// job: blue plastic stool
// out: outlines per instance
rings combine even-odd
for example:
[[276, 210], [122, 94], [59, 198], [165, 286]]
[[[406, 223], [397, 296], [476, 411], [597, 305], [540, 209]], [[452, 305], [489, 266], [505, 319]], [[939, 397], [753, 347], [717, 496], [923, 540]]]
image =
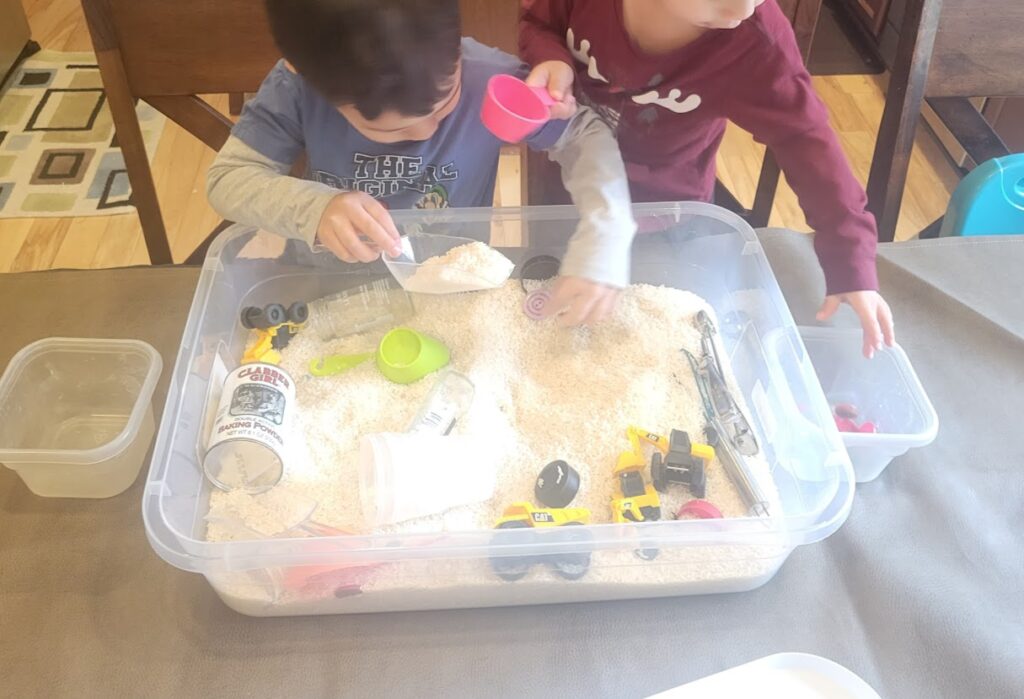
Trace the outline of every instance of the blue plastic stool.
[[939, 233], [940, 237], [955, 236], [1008, 235], [1024, 234], [1024, 152], [990, 160], [976, 168], [963, 179], [952, 196], [948, 210]]

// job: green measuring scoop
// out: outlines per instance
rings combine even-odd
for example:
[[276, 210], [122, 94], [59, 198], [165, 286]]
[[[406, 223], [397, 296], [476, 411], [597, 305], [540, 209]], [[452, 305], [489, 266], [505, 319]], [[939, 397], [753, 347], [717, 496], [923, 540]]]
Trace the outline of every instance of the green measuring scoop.
[[313, 376], [322, 377], [334, 376], [352, 369], [367, 361], [375, 356], [374, 352], [348, 355], [335, 355], [312, 360], [309, 365], [309, 371]]

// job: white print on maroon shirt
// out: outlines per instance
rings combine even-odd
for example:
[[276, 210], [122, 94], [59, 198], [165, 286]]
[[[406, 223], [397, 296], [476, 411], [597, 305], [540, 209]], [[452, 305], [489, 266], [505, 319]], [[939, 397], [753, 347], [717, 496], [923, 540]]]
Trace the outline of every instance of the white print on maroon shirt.
[[599, 71], [596, 58], [590, 55], [591, 42], [586, 39], [582, 39], [578, 49], [575, 42], [575, 36], [572, 28], [568, 28], [566, 38], [567, 46], [575, 58], [581, 63], [587, 66], [587, 73], [590, 78], [606, 83], [610, 82]]
[[674, 87], [664, 98], [655, 90], [633, 97], [632, 100], [638, 105], [656, 105], [662, 107], [678, 114], [688, 113], [698, 108], [702, 101], [699, 95], [692, 94], [682, 100], [678, 99], [682, 96], [682, 91]]

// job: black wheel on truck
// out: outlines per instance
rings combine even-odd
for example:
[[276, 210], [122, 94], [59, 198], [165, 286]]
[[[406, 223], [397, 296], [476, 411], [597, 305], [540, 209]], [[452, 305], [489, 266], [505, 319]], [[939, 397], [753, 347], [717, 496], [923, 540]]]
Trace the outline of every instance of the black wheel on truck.
[[[534, 562], [530, 557], [522, 556], [490, 556], [490, 563], [494, 573], [507, 582], [515, 582], [525, 577]], [[492, 546], [500, 546], [511, 538], [500, 530], [531, 528], [529, 524], [521, 521], [509, 521], [501, 524], [497, 527], [498, 531], [492, 539]]]

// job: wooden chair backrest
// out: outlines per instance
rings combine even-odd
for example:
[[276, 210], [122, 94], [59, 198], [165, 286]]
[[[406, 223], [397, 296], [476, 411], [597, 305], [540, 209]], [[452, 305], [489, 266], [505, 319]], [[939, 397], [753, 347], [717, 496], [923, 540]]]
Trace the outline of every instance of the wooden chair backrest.
[[929, 97], [1024, 97], [1024, 0], [943, 0], [925, 95]]
[[[123, 154], [151, 263], [170, 264], [173, 259], [135, 109], [136, 100], [142, 98], [214, 150], [220, 150], [230, 134], [232, 122], [200, 98], [200, 94], [236, 94], [255, 91], [279, 56], [268, 29], [263, 4], [258, 0], [82, 0], [82, 6], [95, 50], [109, 106]], [[188, 258], [195, 261], [198, 249]]]

